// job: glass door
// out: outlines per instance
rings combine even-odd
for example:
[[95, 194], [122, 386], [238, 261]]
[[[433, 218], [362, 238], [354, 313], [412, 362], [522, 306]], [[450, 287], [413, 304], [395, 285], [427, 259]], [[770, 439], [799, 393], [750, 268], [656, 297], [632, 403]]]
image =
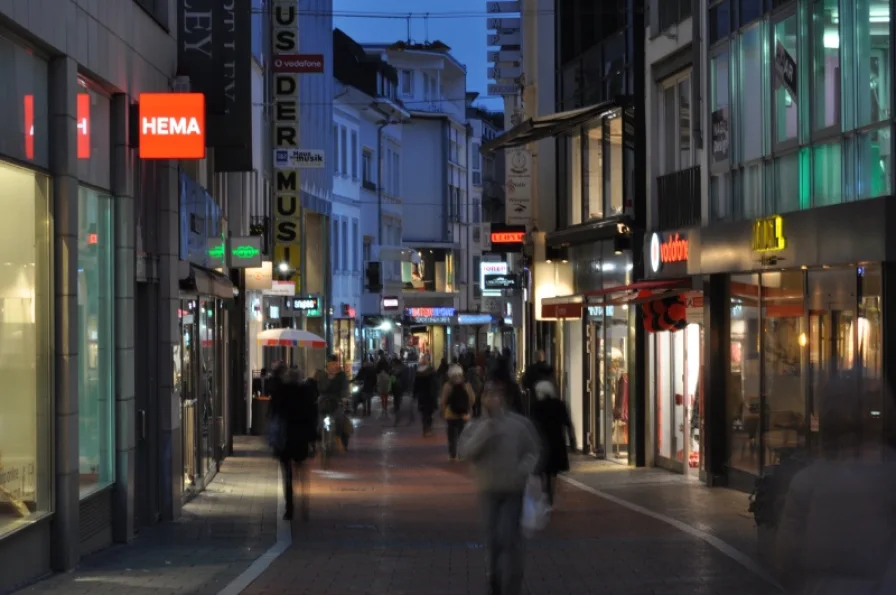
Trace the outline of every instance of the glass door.
[[627, 305], [621, 306], [606, 306], [605, 313], [604, 364], [606, 373], [604, 382], [603, 407], [607, 414], [604, 418], [605, 446], [609, 459], [627, 463], [628, 457], [629, 389], [630, 385], [627, 360], [628, 316]]
[[196, 414], [197, 402], [195, 354], [195, 314], [196, 302], [192, 300], [182, 300], [179, 314], [181, 334], [179, 348], [180, 364], [179, 377], [182, 400], [182, 444], [184, 464], [183, 475], [185, 492], [195, 485], [198, 473], [197, 460], [197, 418]]
[[606, 432], [603, 424], [604, 414], [603, 383], [604, 375], [603, 322], [599, 319], [593, 321], [589, 324], [588, 351], [590, 376], [589, 380], [589, 417], [587, 429], [587, 438], [591, 451], [594, 455], [600, 458], [606, 458]]

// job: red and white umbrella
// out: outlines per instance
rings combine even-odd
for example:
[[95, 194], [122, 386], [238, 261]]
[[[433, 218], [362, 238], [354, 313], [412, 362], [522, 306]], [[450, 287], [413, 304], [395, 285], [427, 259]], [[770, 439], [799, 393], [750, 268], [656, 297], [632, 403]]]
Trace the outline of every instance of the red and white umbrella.
[[288, 347], [326, 348], [326, 341], [320, 337], [310, 332], [304, 330], [287, 328], [282, 328], [278, 329], [268, 329], [257, 334], [257, 343], [262, 346]]

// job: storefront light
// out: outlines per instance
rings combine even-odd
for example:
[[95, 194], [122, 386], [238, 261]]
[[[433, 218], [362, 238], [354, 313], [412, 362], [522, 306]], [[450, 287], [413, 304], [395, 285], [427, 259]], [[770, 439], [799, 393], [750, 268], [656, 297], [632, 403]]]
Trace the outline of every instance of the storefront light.
[[800, 333], [800, 334], [798, 338], [798, 342], [801, 347], [805, 347], [807, 345], [808, 341], [806, 333]]
[[381, 323], [377, 328], [381, 331], [388, 331], [392, 330], [392, 322], [387, 320]]
[[281, 262], [278, 266], [278, 270], [282, 273], [287, 273], [289, 270], [289, 263], [285, 262]]

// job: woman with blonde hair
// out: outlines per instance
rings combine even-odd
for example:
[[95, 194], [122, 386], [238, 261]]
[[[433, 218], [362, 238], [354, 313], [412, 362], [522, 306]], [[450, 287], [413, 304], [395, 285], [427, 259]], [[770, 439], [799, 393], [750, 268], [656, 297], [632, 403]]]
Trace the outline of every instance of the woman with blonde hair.
[[464, 372], [460, 365], [454, 364], [447, 369], [447, 380], [442, 388], [440, 400], [441, 409], [446, 420], [448, 440], [449, 457], [452, 461], [457, 459], [457, 449], [458, 439], [469, 419], [475, 399], [475, 395], [472, 388], [465, 378]]

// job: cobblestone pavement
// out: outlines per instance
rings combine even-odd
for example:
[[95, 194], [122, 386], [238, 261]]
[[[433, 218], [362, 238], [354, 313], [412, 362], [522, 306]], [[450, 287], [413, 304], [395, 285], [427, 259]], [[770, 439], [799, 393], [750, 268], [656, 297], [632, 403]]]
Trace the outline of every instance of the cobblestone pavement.
[[181, 520], [144, 529], [134, 541], [127, 545], [116, 545], [85, 558], [75, 572], [53, 576], [18, 592], [99, 595], [113, 594], [142, 595], [208, 595], [217, 593], [274, 544], [277, 536], [278, 473], [276, 464], [259, 438], [237, 437], [235, 441], [235, 454], [224, 461], [221, 469], [208, 487], [185, 506]]
[[[293, 593], [310, 595], [339, 594], [485, 594], [483, 555], [474, 490], [464, 463], [449, 463], [442, 431], [430, 439], [420, 438], [418, 427], [395, 429], [375, 419], [360, 426], [348, 453], [334, 459], [330, 472], [313, 471], [311, 521], [293, 523], [293, 545], [243, 593], [254, 595]], [[551, 527], [528, 544], [526, 592], [534, 595], [599, 593], [603, 595], [770, 595], [776, 589], [699, 537], [567, 484], [561, 484]]]
[[725, 488], [709, 488], [694, 477], [688, 477], [656, 468], [632, 468], [612, 462], [579, 455], [572, 460], [572, 469], [568, 477], [601, 492], [664, 515], [721, 539], [756, 561], [760, 560], [757, 542], [757, 532], [752, 515], [748, 511], [748, 494]]

